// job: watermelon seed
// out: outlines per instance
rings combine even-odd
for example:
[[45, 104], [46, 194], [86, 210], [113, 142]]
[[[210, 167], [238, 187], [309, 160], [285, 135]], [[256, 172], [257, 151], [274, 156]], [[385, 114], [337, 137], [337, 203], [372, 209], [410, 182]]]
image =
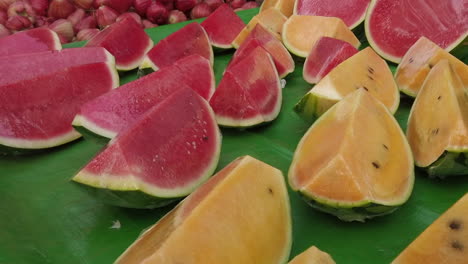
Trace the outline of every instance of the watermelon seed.
[[463, 245], [458, 241], [456, 240], [451, 243], [452, 248], [457, 249], [455, 250], [463, 251]]
[[383, 143], [383, 147], [387, 150], [390, 149], [384, 144]]
[[439, 101], [442, 97], [443, 96], [438, 96], [437, 100], [438, 99]]
[[208, 137], [207, 136], [203, 136], [203, 138], [201, 138], [205, 141], [208, 141]]
[[368, 71], [371, 75], [372, 74], [374, 73], [374, 69], [372, 67], [368, 66]]
[[412, 59], [411, 57], [409, 60], [409, 63], [413, 63], [414, 61], [413, 57]]
[[274, 195], [274, 193], [272, 189], [273, 188], [268, 187], [268, 192], [272, 195]]
[[380, 167], [380, 166], [375, 160], [373, 163], [372, 161], [372, 165], [377, 169], [381, 168]]
[[372, 76], [368, 75], [367, 75], [370, 80], [374, 80], [374, 78]]
[[365, 86], [363, 86], [361, 87], [367, 91], [369, 91], [369, 89]]
[[450, 229], [455, 230], [459, 230], [461, 228], [461, 224], [460, 222], [456, 220], [452, 220], [449, 225]]
[[431, 70], [433, 67], [433, 65], [432, 64], [428, 64], [428, 66]]
[[432, 135], [437, 135], [439, 132], [439, 128], [435, 128], [437, 129], [434, 129], [431, 131]]

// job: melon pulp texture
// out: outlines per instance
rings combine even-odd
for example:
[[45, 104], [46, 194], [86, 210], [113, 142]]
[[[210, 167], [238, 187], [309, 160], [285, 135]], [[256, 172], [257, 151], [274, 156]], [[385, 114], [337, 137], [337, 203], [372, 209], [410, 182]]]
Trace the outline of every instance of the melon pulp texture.
[[[216, 167], [219, 157], [221, 142], [221, 136], [212, 111], [206, 101], [190, 88], [183, 88], [173, 93], [162, 102], [153, 107], [128, 127], [122, 131], [108, 144], [107, 148], [100, 153], [71, 180], [104, 192], [111, 191], [113, 195], [121, 196], [121, 200], [106, 200], [106, 202], [125, 207], [146, 208], [152, 208], [167, 204], [167, 200], [173, 200], [187, 195], [210, 177]], [[141, 203], [125, 200], [126, 193], [141, 193], [144, 197], [153, 196], [154, 200], [146, 199]]]
[[408, 199], [412, 190], [414, 179], [414, 170], [413, 159], [410, 148], [403, 133], [396, 120], [384, 105], [362, 88], [347, 96], [329, 110], [312, 125], [301, 140], [296, 149], [289, 172], [289, 182], [292, 189], [301, 193], [311, 206], [328, 213], [334, 214], [343, 221], [363, 221], [367, 218], [391, 213]]
[[86, 64], [105, 62], [109, 62], [113, 63], [114, 57], [103, 48], [99, 47], [93, 48], [73, 48], [56, 51], [47, 51], [34, 53], [13, 55], [5, 57], [0, 61], [0, 74], [1, 72], [0, 86], [6, 84], [28, 79], [62, 70], [64, 68]]
[[316, 247], [312, 246], [292, 259], [288, 264], [335, 264], [335, 262], [332, 258], [328, 253], [322, 251]]
[[210, 100], [210, 104], [216, 115], [216, 119], [219, 125], [234, 127], [247, 127], [274, 120], [280, 112], [282, 97], [282, 93], [278, 74], [270, 55], [263, 48], [258, 47], [245, 58], [231, 67], [228, 67], [222, 78], [220, 83], [213, 96]]
[[190, 55], [197, 54], [209, 60], [212, 66], [213, 64], [213, 51], [207, 34], [201, 25], [196, 22], [192, 22], [158, 42], [147, 54], [140, 68], [148, 68], [150, 67], [155, 71], [161, 68], [172, 65], [176, 61]]
[[261, 24], [257, 24], [239, 48], [235, 52], [231, 61], [228, 66], [229, 67], [235, 64], [240, 61], [244, 58], [257, 47], [261, 47], [270, 54], [274, 62], [280, 78], [282, 78], [286, 76], [290, 73], [294, 71], [294, 61], [287, 49], [283, 45], [274, 35], [264, 28]]
[[203, 21], [201, 25], [205, 30], [210, 40], [212, 46], [215, 47], [225, 49], [232, 48], [232, 42], [245, 26], [245, 24], [229, 5], [224, 4], [220, 6]]
[[0, 86], [0, 140], [0, 144], [11, 148], [32, 149], [39, 149], [57, 146], [79, 138], [80, 134], [75, 131], [71, 125], [72, 120], [82, 104], [118, 86], [118, 76], [112, 61], [66, 67], [49, 74], [38, 75], [31, 78]]
[[300, 57], [307, 57], [310, 52], [318, 40], [323, 37], [330, 37], [342, 40], [348, 42], [353, 46], [357, 48], [360, 46], [360, 42], [348, 27], [344, 23], [341, 19], [334, 17], [313, 16], [293, 15], [283, 24], [283, 32], [282, 36], [283, 42], [287, 49], [292, 53]]
[[274, 8], [269, 9], [261, 12], [252, 18], [249, 22], [244, 28], [237, 36], [232, 43], [233, 47], [237, 49], [243, 43], [250, 33], [255, 27], [258, 24], [260, 24], [271, 33], [280, 41], [283, 29], [283, 25], [286, 21], [287, 17], [278, 10]]
[[[163, 218], [139, 237], [115, 262], [128, 264], [139, 263], [149, 264], [154, 263], [174, 264], [179, 263], [206, 264], [210, 263], [237, 264], [281, 264], [287, 261], [292, 242], [290, 209], [288, 195], [283, 176], [279, 170], [249, 156], [237, 158], [184, 200]], [[204, 235], [199, 235], [202, 229]]]
[[334, 0], [297, 0], [294, 7], [294, 14], [297, 15], [320, 16], [331, 17], [335, 17], [339, 18], [351, 29], [356, 27], [363, 22], [365, 17], [368, 6], [369, 6], [370, 0], [342, 0], [338, 3]]
[[153, 42], [140, 26], [134, 19], [129, 17], [114, 23], [106, 28], [90, 40], [86, 45], [88, 47], [104, 47], [115, 57], [117, 69], [125, 71], [131, 70], [137, 68], [141, 63], [145, 55], [153, 46]]
[[370, 44], [382, 57], [395, 63], [399, 63], [401, 59], [408, 50], [420, 37], [424, 36], [430, 39], [445, 50], [449, 51], [465, 40], [468, 34], [468, 17], [466, 14], [466, 0], [460, 0], [447, 1], [431, 0], [420, 1], [406, 0], [397, 1], [389, 0], [375, 0], [371, 2], [365, 20], [365, 26], [366, 36]]
[[209, 61], [203, 57], [196, 55], [191, 55], [178, 61], [171, 66], [159, 70], [134, 81], [126, 84], [87, 103], [82, 106], [78, 114], [73, 121], [73, 125], [77, 128], [83, 128], [97, 135], [107, 138], [113, 138], [118, 132], [127, 127], [152, 107], [164, 101], [169, 95], [182, 88], [191, 88], [206, 100], [210, 98], [215, 89], [215, 83], [213, 70]]
[[37, 28], [15, 33], [15, 34], [1, 38], [0, 41], [0, 57], [13, 55], [20, 54], [30, 53], [53, 50], [61, 50], [62, 48], [60, 41], [57, 34], [53, 31], [47, 28], [43, 27], [41, 28]]
[[[454, 69], [447, 60], [441, 60], [432, 69], [427, 76], [420, 91], [417, 96], [411, 110], [408, 122], [407, 136], [413, 152], [416, 165], [420, 167], [429, 167], [441, 157], [446, 151], [456, 153], [468, 152], [468, 88], [462, 84], [461, 80]], [[464, 169], [456, 173], [452, 171], [450, 167], [440, 167], [439, 163], [434, 164], [439, 167], [438, 171], [433, 171], [429, 176], [439, 176], [433, 173], [440, 173], [440, 176], [468, 173], [468, 161], [463, 162], [462, 160], [460, 165], [464, 165]], [[448, 170], [447, 173], [439, 170], [444, 169]]]
[[307, 120], [313, 120], [322, 114], [348, 94], [360, 88], [362, 88], [379, 100], [389, 109], [391, 113], [395, 113], [398, 107], [400, 98], [398, 89], [396, 85], [391, 72], [385, 61], [381, 58], [369, 47], [360, 51], [338, 65], [316, 84], [301, 100], [295, 107], [295, 111], [302, 117]]
[[391, 264], [428, 264], [451, 263], [464, 264], [468, 263], [468, 194], [466, 194], [461, 198], [428, 227], [405, 249], [404, 249]]
[[294, 6], [295, 2], [294, 0], [264, 0], [261, 6], [260, 7], [260, 12], [263, 12], [268, 9], [273, 8], [279, 10], [284, 16], [288, 17], [292, 15], [293, 13]]
[[347, 42], [341, 40], [328, 37], [321, 37], [316, 43], [307, 57], [304, 63], [303, 73], [303, 77], [305, 81], [311, 84], [314, 84], [318, 82], [334, 68], [341, 63], [358, 52], [357, 49]]
[[422, 37], [411, 46], [403, 57], [397, 68], [395, 75], [395, 79], [400, 91], [412, 97], [415, 97], [419, 91], [430, 70], [440, 61], [444, 59], [448, 60], [461, 79], [465, 87], [468, 87], [468, 66], [430, 40], [424, 37]]

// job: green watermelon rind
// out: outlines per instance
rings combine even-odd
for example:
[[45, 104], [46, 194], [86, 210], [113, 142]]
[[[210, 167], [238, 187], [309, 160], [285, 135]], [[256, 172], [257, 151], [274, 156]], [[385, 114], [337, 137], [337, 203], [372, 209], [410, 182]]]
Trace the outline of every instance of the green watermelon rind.
[[113, 138], [117, 135], [117, 132], [108, 130], [104, 128], [103, 128], [94, 122], [90, 120], [89, 120], [84, 116], [80, 114], [77, 114], [72, 122], [72, 126], [83, 134], [89, 136], [96, 138], [106, 138], [109, 140]]
[[[377, 44], [373, 38], [370, 32], [370, 17], [373, 13], [373, 11], [378, 1], [376, 0], [372, 0], [367, 10], [364, 22], [365, 32], [366, 37], [371, 47], [382, 57], [387, 60], [398, 64], [401, 62], [402, 58], [391, 55], [382, 50]], [[462, 35], [444, 50], [451, 52], [457, 56], [457, 57], [462, 56], [463, 58], [468, 55], [466, 51], [462, 48], [464, 42], [468, 41], [468, 32]], [[407, 95], [411, 96], [410, 94]]]
[[76, 140], [82, 136], [77, 132], [71, 129], [71, 131], [61, 136], [48, 139], [36, 139], [32, 140], [24, 139], [14, 139], [10, 138], [0, 137], [0, 155], [12, 155], [33, 154], [33, 153], [60, 146]]
[[429, 178], [436, 178], [443, 179], [454, 176], [468, 175], [468, 151], [465, 150], [464, 152], [453, 152], [445, 151], [435, 162], [428, 166], [423, 168], [427, 173]]

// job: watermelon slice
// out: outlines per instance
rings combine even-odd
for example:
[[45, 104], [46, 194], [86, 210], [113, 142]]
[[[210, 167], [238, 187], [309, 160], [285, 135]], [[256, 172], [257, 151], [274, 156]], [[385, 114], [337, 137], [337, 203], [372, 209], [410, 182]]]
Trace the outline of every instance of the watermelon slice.
[[210, 101], [210, 103], [216, 115], [216, 119], [219, 125], [233, 127], [247, 127], [274, 120], [279, 113], [281, 107], [282, 95], [279, 77], [271, 57], [263, 48], [258, 47], [245, 58], [231, 67], [227, 69], [219, 85]]
[[314, 46], [305, 61], [303, 71], [303, 77], [305, 81], [311, 84], [314, 84], [318, 82], [334, 68], [339, 64], [358, 52], [356, 48], [347, 42], [338, 39], [327, 37], [322, 37]]
[[153, 42], [136, 21], [133, 18], [129, 17], [114, 23], [92, 38], [86, 45], [88, 47], [105, 47], [109, 52], [115, 56], [117, 70], [128, 71], [137, 68], [141, 63], [145, 55], [153, 46]]
[[328, 253], [322, 251], [316, 247], [312, 246], [292, 259], [288, 264], [336, 264], [334, 260], [332, 258]]
[[206, 31], [197, 22], [192, 22], [159, 42], [148, 52], [140, 68], [142, 69], [147, 68], [151, 68], [155, 71], [163, 67], [170, 66], [176, 61], [184, 57], [194, 54], [201, 55], [210, 61], [211, 65], [213, 65], [213, 51]]
[[152, 208], [164, 205], [189, 194], [210, 177], [217, 165], [221, 144], [221, 135], [212, 111], [207, 102], [192, 89], [184, 88], [173, 93], [165, 100], [152, 108], [110, 142], [107, 148], [99, 154], [76, 175], [72, 180], [82, 184], [87, 189], [104, 198], [106, 202], [123, 207], [144, 208]]
[[355, 28], [363, 22], [366, 14], [367, 9], [370, 3], [370, 0], [340, 0], [338, 5], [337, 0], [297, 0], [294, 9], [294, 14], [297, 15], [322, 16], [331, 17], [337, 17], [343, 20], [347, 26], [351, 29]]
[[53, 31], [47, 28], [43, 27], [44, 28], [39, 28], [18, 32], [14, 34], [0, 39], [0, 57], [3, 56], [19, 54], [27, 53], [31, 53], [52, 50], [61, 50], [62, 48], [58, 35]]
[[54, 147], [76, 139], [81, 136], [72, 128], [71, 124], [74, 117], [83, 103], [108, 91], [118, 86], [118, 76], [112, 61], [75, 66], [62, 69], [55, 72], [46, 74], [0, 86], [0, 144], [9, 148], [32, 149], [38, 149]]
[[431, 40], [444, 49], [450, 51], [466, 40], [468, 33], [468, 16], [466, 13], [466, 0], [456, 0], [448, 2], [442, 2], [439, 0], [427, 0], [423, 1], [403, 0], [399, 1], [389, 0], [375, 0], [372, 1], [365, 19], [365, 29], [367, 38], [370, 44], [376, 51], [379, 55], [392, 62], [399, 63], [404, 55], [408, 50], [420, 37], [424, 36]]
[[0, 60], [0, 72], [2, 73], [2, 77], [0, 80], [0, 85], [2, 85], [32, 78], [45, 74], [49, 74], [68, 67], [101, 62], [107, 62], [114, 63], [114, 57], [103, 48], [99, 47], [93, 48], [72, 48], [59, 51], [47, 51], [35, 53], [14, 55], [5, 57], [3, 60]]
[[178, 61], [172, 66], [164, 68], [159, 71], [152, 73], [134, 81], [126, 84], [83, 105], [79, 113], [73, 121], [73, 124], [79, 131], [88, 132], [107, 138], [114, 138], [118, 132], [127, 127], [132, 122], [136, 120], [149, 109], [155, 105], [161, 102], [172, 93], [184, 87], [189, 87], [195, 90], [205, 99], [209, 99], [214, 91], [215, 83], [213, 71], [209, 61], [199, 55], [191, 55]]
[[228, 67], [234, 65], [240, 61], [244, 58], [257, 47], [261, 47], [267, 51], [271, 55], [274, 62], [280, 78], [282, 78], [286, 76], [290, 73], [294, 71], [294, 61], [292, 57], [288, 51], [278, 39], [271, 33], [267, 30], [260, 24], [256, 24], [255, 28], [251, 32], [246, 39], [236, 51]]
[[224, 4], [220, 6], [203, 21], [201, 25], [205, 30], [209, 37], [212, 46], [217, 48], [228, 49], [233, 47], [232, 42], [245, 26], [245, 24], [229, 5]]

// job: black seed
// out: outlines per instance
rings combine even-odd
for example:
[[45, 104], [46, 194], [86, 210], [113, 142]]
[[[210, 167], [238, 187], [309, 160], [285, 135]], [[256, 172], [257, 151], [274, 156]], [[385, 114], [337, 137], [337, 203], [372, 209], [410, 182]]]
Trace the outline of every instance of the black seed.
[[374, 73], [374, 69], [372, 67], [368, 66], [368, 71], [371, 75], [372, 74]]
[[431, 132], [433, 135], [437, 135], [439, 132], [439, 128], [435, 128], [437, 129], [433, 129]]
[[409, 63], [413, 63], [414, 61], [413, 57], [412, 59], [411, 57], [409, 60]]
[[380, 167], [380, 166], [377, 162], [373, 161], [375, 162], [372, 162], [372, 165], [377, 169], [381, 168]]
[[272, 187], [271, 189], [269, 186], [268, 191], [272, 196], [274, 193], [272, 189]]
[[208, 141], [209, 138], [207, 136], [203, 136], [202, 138], [204, 141]]
[[434, 65], [430, 64], [428, 64], [428, 66], [431, 70], [432, 69]]
[[438, 96], [437, 98], [439, 101], [442, 97], [443, 96]]
[[453, 248], [460, 251], [463, 251], [463, 246], [460, 241], [454, 240], [456, 241], [452, 241], [451, 246]]
[[458, 230], [461, 229], [461, 225], [462, 225], [460, 221], [456, 220], [452, 220], [449, 224], [450, 229], [454, 230]]
[[374, 78], [372, 76], [368, 75], [367, 75], [370, 80], [374, 80]]
[[389, 148], [384, 144], [383, 143], [383, 147], [388, 150]]
[[365, 86], [363, 86], [361, 87], [367, 91], [369, 91], [369, 89]]

